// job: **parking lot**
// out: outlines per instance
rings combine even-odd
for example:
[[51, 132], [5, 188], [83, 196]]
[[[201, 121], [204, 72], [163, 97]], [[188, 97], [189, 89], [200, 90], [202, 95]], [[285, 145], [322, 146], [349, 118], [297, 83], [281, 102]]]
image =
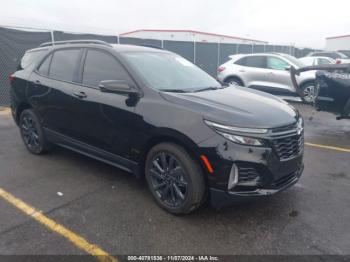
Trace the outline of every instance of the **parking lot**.
[[[97, 254], [103, 251], [109, 254], [218, 254], [350, 254], [350, 194], [350, 120], [337, 121], [334, 116], [327, 113], [316, 112], [309, 106], [296, 104], [305, 118], [305, 170], [299, 183], [288, 190], [266, 199], [217, 211], [207, 206], [186, 216], [172, 216], [158, 207], [144, 184], [131, 175], [116, 168], [69, 151], [59, 148], [44, 156], [29, 155], [22, 142], [18, 130], [14, 123], [8, 110], [0, 110], [0, 193], [0, 254], [86, 254], [91, 250], [90, 254]], [[28, 207], [41, 211], [34, 215]]]

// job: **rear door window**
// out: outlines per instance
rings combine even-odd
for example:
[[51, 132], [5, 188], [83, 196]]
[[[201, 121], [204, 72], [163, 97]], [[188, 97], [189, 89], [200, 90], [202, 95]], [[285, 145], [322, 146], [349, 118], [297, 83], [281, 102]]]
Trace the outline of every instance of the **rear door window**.
[[128, 74], [122, 66], [116, 59], [115, 57], [110, 54], [106, 52], [101, 50], [89, 49], [87, 53], [86, 58], [84, 65], [83, 76], [82, 83], [89, 86], [93, 86], [97, 87], [101, 81], [106, 80], [121, 80], [130, 81]]
[[63, 50], [58, 50], [54, 52], [52, 59], [50, 68], [49, 72], [49, 76], [55, 79], [67, 81], [72, 82], [77, 72], [77, 67], [80, 55], [81, 50], [79, 49], [61, 49]]
[[243, 66], [259, 68], [266, 68], [266, 57], [264, 56], [249, 56], [242, 58], [235, 63]]

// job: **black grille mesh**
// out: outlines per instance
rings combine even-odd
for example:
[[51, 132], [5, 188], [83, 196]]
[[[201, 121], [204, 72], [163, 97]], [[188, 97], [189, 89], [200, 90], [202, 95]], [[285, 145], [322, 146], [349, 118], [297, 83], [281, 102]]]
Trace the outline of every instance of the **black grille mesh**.
[[297, 156], [303, 151], [304, 145], [304, 139], [303, 134], [299, 135], [296, 135], [278, 139], [273, 140], [273, 145], [280, 159], [283, 160], [289, 159]]
[[238, 166], [239, 173], [238, 184], [239, 185], [258, 185], [260, 182], [260, 177], [258, 172], [254, 167], [246, 166]]

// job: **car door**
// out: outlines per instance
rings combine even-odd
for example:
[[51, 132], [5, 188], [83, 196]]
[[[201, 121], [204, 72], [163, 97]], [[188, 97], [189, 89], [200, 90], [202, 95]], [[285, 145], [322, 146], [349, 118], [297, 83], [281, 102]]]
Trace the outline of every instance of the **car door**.
[[285, 94], [287, 95], [291, 93], [295, 93], [295, 92], [291, 79], [289, 70], [287, 70], [291, 65], [286, 61], [278, 57], [274, 56], [267, 56], [267, 62], [266, 67], [268, 70], [266, 76], [266, 81], [267, 85], [274, 89], [273, 91], [276, 93]]
[[131, 133], [130, 124], [134, 116], [134, 106], [128, 103], [129, 97], [127, 94], [106, 93], [101, 91], [99, 87], [100, 82], [106, 80], [122, 80], [127, 82], [130, 87], [136, 88], [135, 84], [128, 73], [114, 55], [107, 51], [100, 49], [90, 48], [85, 50], [83, 62], [81, 66], [81, 74], [80, 85], [75, 86], [73, 93], [75, 95], [73, 108], [76, 118], [73, 125], [74, 129], [74, 138], [88, 145], [93, 147], [97, 154], [101, 155], [107, 152], [127, 158], [129, 150]]
[[50, 53], [33, 73], [31, 76], [31, 83], [27, 96], [32, 105], [38, 110], [43, 126], [48, 132], [51, 131], [61, 135], [70, 136], [72, 135], [72, 113], [71, 108], [73, 100], [72, 95], [72, 91], [76, 80], [79, 61], [81, 59], [82, 49], [76, 48], [63, 48]]
[[251, 56], [246, 56], [238, 60], [235, 64], [238, 65], [237, 76], [241, 78], [243, 81], [246, 87], [259, 89], [263, 86], [265, 85], [266, 67], [266, 56], [258, 55], [249, 55]]

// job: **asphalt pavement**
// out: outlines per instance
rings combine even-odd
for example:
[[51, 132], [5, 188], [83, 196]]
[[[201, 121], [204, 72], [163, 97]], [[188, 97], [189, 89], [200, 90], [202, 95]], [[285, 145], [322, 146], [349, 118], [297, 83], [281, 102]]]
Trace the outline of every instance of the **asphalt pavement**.
[[[305, 147], [305, 170], [299, 183], [290, 189], [269, 198], [216, 211], [207, 205], [186, 216], [174, 216], [160, 209], [152, 198], [144, 183], [124, 171], [62, 148], [57, 148], [51, 153], [41, 156], [32, 155], [28, 153], [21, 140], [19, 132], [8, 111], [0, 109], [0, 188], [11, 194], [15, 199], [22, 201], [38, 210], [45, 216], [90, 243], [113, 255], [134, 254], [275, 254], [350, 254], [350, 120], [337, 121], [333, 115], [315, 111], [309, 106], [296, 104], [305, 119], [305, 139], [307, 143]], [[63, 232], [56, 231], [32, 215], [25, 214], [16, 201], [9, 202], [0, 197], [0, 254], [86, 254], [86, 250], [78, 245]]]

